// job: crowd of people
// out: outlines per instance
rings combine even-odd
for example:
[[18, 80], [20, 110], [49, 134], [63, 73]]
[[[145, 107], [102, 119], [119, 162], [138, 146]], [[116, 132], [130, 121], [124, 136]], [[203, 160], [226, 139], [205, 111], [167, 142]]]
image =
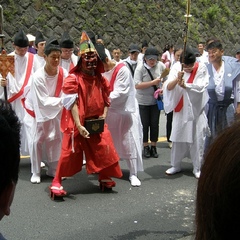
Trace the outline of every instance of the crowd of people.
[[[237, 158], [238, 142], [233, 143], [231, 139], [238, 139], [240, 108], [240, 50], [236, 51], [235, 57], [225, 56], [221, 41], [215, 38], [208, 39], [205, 44], [200, 41], [196, 48], [189, 46], [176, 46], [167, 43], [161, 54], [156, 46], [149, 46], [147, 41], [143, 41], [141, 48], [135, 42], [129, 45], [127, 58], [122, 59], [123, 53], [117, 46], [110, 51], [105, 47], [102, 35], [96, 35], [90, 30], [81, 34], [79, 47], [76, 54], [76, 47], [68, 32], [64, 32], [59, 42], [54, 36], [46, 40], [41, 31], [37, 31], [34, 37], [20, 29], [13, 39], [14, 51], [8, 55], [14, 57], [14, 72], [1, 72], [0, 103], [0, 125], [1, 137], [0, 146], [3, 157], [9, 160], [1, 162], [0, 187], [0, 220], [5, 215], [9, 215], [15, 188], [18, 178], [20, 155], [29, 155], [31, 163], [31, 184], [41, 183], [41, 169], [46, 163], [47, 169], [46, 174], [54, 179], [49, 187], [52, 199], [65, 196], [67, 192], [62, 185], [63, 178], [72, 176], [81, 170], [84, 164], [88, 174], [97, 174], [101, 191], [110, 191], [117, 183], [111, 178], [122, 178], [122, 172], [119, 161], [125, 160], [129, 169], [129, 182], [134, 187], [142, 186], [137, 172], [144, 171], [143, 158], [159, 158], [157, 147], [159, 126], [160, 111], [157, 102], [159, 97], [163, 98], [166, 121], [166, 134], [171, 152], [171, 167], [165, 171], [168, 176], [182, 171], [181, 162], [186, 156], [192, 160], [194, 176], [198, 179], [196, 226], [197, 232], [196, 239], [227, 239], [230, 232], [234, 237], [238, 232], [237, 210], [234, 216], [227, 210], [222, 212], [225, 202], [237, 208], [238, 189], [235, 185], [239, 175], [238, 170], [239, 158]], [[221, 221], [215, 221], [220, 217]]]
[[[127, 58], [122, 59], [123, 53], [117, 46], [110, 51], [104, 46], [103, 36], [94, 34], [91, 30], [82, 33], [76, 56], [76, 47], [68, 32], [64, 32], [59, 42], [54, 36], [46, 40], [41, 31], [37, 31], [35, 35], [25, 34], [23, 30], [19, 30], [13, 41], [14, 51], [8, 55], [14, 57], [14, 73], [9, 72], [5, 78], [1, 78], [0, 98], [5, 99], [4, 89], [7, 93], [7, 99], [11, 104], [21, 123], [21, 155], [29, 155], [31, 161], [32, 183], [41, 183], [41, 166], [46, 164], [48, 169], [46, 174], [54, 178], [50, 190], [53, 196], [67, 194], [63, 188], [61, 178], [73, 175], [81, 170], [84, 163], [89, 174], [98, 173], [101, 189], [112, 189], [116, 184], [111, 177], [122, 177], [119, 165], [120, 158], [126, 160], [129, 168], [129, 179], [132, 186], [140, 186], [141, 182], [137, 173], [144, 170], [142, 158], [159, 158], [157, 147], [160, 112], [157, 102], [159, 96], [163, 97], [164, 107], [166, 115], [166, 134], [171, 150], [171, 167], [165, 173], [171, 175], [181, 171], [181, 161], [187, 156], [193, 161], [193, 173], [196, 178], [200, 178], [204, 155], [213, 141], [220, 132], [233, 123], [236, 117], [240, 112], [240, 81], [239, 51], [236, 52], [236, 58], [224, 55], [223, 47], [220, 41], [214, 38], [207, 40], [206, 45], [200, 41], [196, 48], [170, 45], [166, 44], [161, 54], [156, 46], [149, 46], [148, 42], [144, 40], [141, 47], [134, 42], [129, 45]], [[100, 127], [102, 131], [92, 133], [89, 124], [94, 128]]]

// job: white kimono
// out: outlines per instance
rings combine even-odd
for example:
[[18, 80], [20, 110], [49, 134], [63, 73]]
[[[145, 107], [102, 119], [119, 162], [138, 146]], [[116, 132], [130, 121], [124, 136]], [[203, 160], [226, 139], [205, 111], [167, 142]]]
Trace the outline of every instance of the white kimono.
[[35, 54], [34, 57], [34, 69], [33, 69], [35, 73], [39, 68], [40, 68], [44, 66], [45, 65], [45, 61], [44, 57], [40, 56], [37, 54]]
[[[75, 67], [77, 65], [78, 61], [78, 57], [73, 53], [70, 58], [66, 60], [67, 59], [61, 59], [60, 63], [60, 67], [61, 66], [69, 72], [71, 69], [72, 66], [73, 66]], [[71, 63], [72, 65], [71, 67], [71, 65]]]
[[[142, 154], [142, 126], [137, 101], [135, 97], [136, 91], [134, 85], [133, 79], [129, 70], [125, 65], [118, 72], [114, 84], [114, 88], [110, 95], [110, 99], [111, 103], [107, 113], [106, 122], [111, 133], [117, 151], [121, 159], [125, 159], [128, 161], [131, 159], [135, 159], [135, 171], [143, 171]], [[113, 72], [117, 65], [113, 69], [103, 74], [110, 82]]]
[[[202, 63], [200, 63], [196, 74], [193, 83], [186, 83], [190, 76], [190, 73], [185, 72], [183, 77], [186, 84], [186, 89], [176, 85], [174, 89], [170, 91], [167, 88], [168, 84], [176, 79], [179, 71], [181, 71], [181, 66], [180, 62], [173, 65], [167, 80], [164, 84], [163, 89], [164, 109], [166, 113], [173, 111], [173, 115], [172, 130], [170, 139], [173, 143], [173, 146], [171, 156], [171, 162], [173, 167], [180, 168], [181, 161], [184, 157], [188, 157], [192, 159], [194, 167], [194, 171], [196, 172], [200, 170], [202, 162], [205, 138], [209, 131], [206, 115], [204, 110], [209, 98], [207, 92], [207, 88], [209, 81], [209, 75], [206, 66]], [[181, 111], [175, 112], [174, 110], [183, 95], [183, 107]]]
[[[26, 53], [23, 57], [18, 55], [13, 52], [8, 55], [14, 56], [15, 60], [15, 71], [14, 76], [10, 73], [8, 73], [7, 78], [6, 76], [8, 82], [7, 89], [7, 95], [8, 99], [17, 94], [21, 89], [24, 83], [27, 68], [28, 64], [29, 54], [31, 53]], [[21, 123], [22, 124], [25, 114], [26, 113], [24, 109], [21, 101], [24, 96], [24, 94], [20, 96], [12, 102], [11, 103], [12, 107], [19, 119]], [[20, 148], [21, 155], [29, 155], [28, 146], [25, 128], [23, 124], [21, 128], [21, 150]], [[0, 87], [0, 98], [4, 100], [4, 92], [3, 87]], [[33, 72], [34, 62], [31, 71], [30, 78], [29, 78], [27, 86], [30, 86], [31, 82], [31, 76]]]
[[[61, 147], [62, 134], [60, 130], [60, 124], [62, 109], [61, 97], [62, 93], [56, 97], [54, 96], [56, 89], [58, 78], [58, 74], [54, 76], [48, 76], [43, 67], [36, 71], [33, 75], [32, 83], [28, 92], [26, 96], [25, 105], [29, 110], [33, 110], [35, 114], [35, 118], [28, 114], [26, 116], [24, 119], [24, 123], [28, 130], [29, 145], [30, 155], [32, 165], [31, 169], [33, 173], [40, 173], [40, 164], [43, 160], [43, 146], [46, 154], [48, 164], [58, 161], [60, 155]], [[63, 79], [68, 75], [68, 72], [63, 68]]]

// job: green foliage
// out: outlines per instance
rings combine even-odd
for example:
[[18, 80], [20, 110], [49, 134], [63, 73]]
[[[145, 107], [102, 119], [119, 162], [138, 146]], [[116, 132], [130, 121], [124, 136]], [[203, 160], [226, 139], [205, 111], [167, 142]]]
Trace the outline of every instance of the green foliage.
[[209, 21], [209, 22], [214, 20], [217, 19], [218, 16], [220, 15], [221, 11], [220, 7], [216, 4], [214, 4], [208, 8], [204, 11], [203, 12], [203, 16], [205, 20]]
[[7, 8], [4, 9], [4, 16], [5, 20], [10, 22], [14, 20], [12, 19], [14, 19], [16, 14], [17, 14], [17, 7], [14, 0], [9, 0], [9, 5], [8, 3]]

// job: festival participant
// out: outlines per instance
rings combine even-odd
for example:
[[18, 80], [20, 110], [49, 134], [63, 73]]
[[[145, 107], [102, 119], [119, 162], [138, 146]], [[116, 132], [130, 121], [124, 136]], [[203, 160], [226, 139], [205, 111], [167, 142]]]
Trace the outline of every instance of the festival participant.
[[44, 66], [45, 62], [44, 55], [44, 50], [46, 42], [44, 37], [42, 33], [39, 31], [37, 31], [35, 35], [36, 35], [35, 43], [35, 47], [37, 50], [37, 54], [34, 55], [34, 72], [40, 68]]
[[[172, 111], [166, 114], [166, 134], [167, 140], [169, 144], [169, 148], [171, 149], [172, 147], [172, 143], [170, 139], [170, 137], [172, 129], [172, 125], [173, 111]], [[171, 66], [171, 67], [176, 63], [180, 61], [180, 57], [182, 53], [183, 50], [182, 47], [178, 47], [178, 46], [174, 48], [174, 53], [173, 51], [174, 56], [174, 60]]]
[[198, 182], [196, 201], [196, 233], [195, 240], [219, 240], [238, 239], [240, 234], [240, 217], [239, 219], [240, 211], [239, 199], [240, 197], [240, 157], [240, 137], [239, 139], [240, 131], [240, 122], [236, 121], [231, 127], [227, 127], [213, 142], [208, 151], [204, 159], [204, 163], [202, 167], [201, 176]]
[[104, 46], [99, 44], [96, 47], [98, 53], [103, 63], [105, 72], [103, 76], [109, 79], [111, 91], [109, 98], [111, 103], [107, 113], [106, 120], [114, 142], [114, 145], [121, 159], [125, 159], [130, 172], [129, 179], [132, 186], [140, 186], [141, 183], [137, 176], [137, 171], [143, 171], [142, 154], [142, 126], [137, 101], [135, 97], [136, 91], [131, 73], [124, 63], [117, 64], [115, 60], [109, 60], [104, 50]]
[[[136, 97], [138, 101], [141, 119], [143, 127], [143, 155], [147, 158], [151, 157], [158, 158], [158, 155], [156, 145], [158, 140], [159, 126], [159, 122], [160, 112], [157, 105], [157, 102], [154, 96], [155, 88], [160, 86], [161, 79], [160, 77], [166, 67], [162, 62], [158, 61], [159, 52], [155, 47], [149, 46], [145, 52], [143, 63], [142, 60], [137, 67], [134, 75], [135, 87], [137, 89], [136, 93]], [[149, 134], [150, 136], [150, 141], [151, 149], [149, 146]]]
[[68, 72], [76, 66], [78, 61], [78, 57], [73, 53], [74, 51], [74, 43], [70, 37], [68, 33], [69, 32], [64, 32], [61, 39], [60, 44], [61, 49], [62, 53], [61, 55], [60, 66], [61, 66], [67, 70]]
[[113, 47], [111, 54], [112, 54], [113, 60], [115, 60], [117, 62], [121, 62], [124, 60], [121, 59], [122, 53], [122, 52], [119, 47]]
[[29, 52], [33, 54], [36, 54], [37, 52], [37, 51], [34, 45], [35, 45], [35, 41], [36, 37], [31, 34], [28, 34], [26, 35], [29, 41], [28, 49], [28, 53]]
[[208, 90], [209, 96], [207, 118], [208, 116], [208, 122], [211, 132], [211, 137], [206, 138], [206, 150], [218, 133], [222, 131], [225, 127], [231, 125], [235, 117], [235, 113], [240, 114], [240, 94], [239, 90], [240, 70], [239, 64], [236, 59], [231, 57], [223, 56], [224, 52], [223, 47], [220, 41], [213, 41], [207, 45], [207, 49], [209, 58], [209, 63], [207, 66], [209, 74], [209, 83]]
[[[32, 75], [34, 67], [33, 60], [34, 56], [32, 53], [28, 53], [28, 46], [29, 42], [27, 36], [21, 29], [14, 37], [14, 46], [15, 50], [8, 55], [14, 56], [15, 62], [15, 69], [14, 76], [9, 72], [6, 78], [1, 80], [0, 98], [4, 100], [3, 87], [6, 86], [7, 88], [7, 92], [8, 100], [11, 104], [13, 109], [16, 113], [18, 117], [22, 124], [22, 122], [26, 112], [25, 111], [22, 104], [22, 100], [24, 97], [24, 87], [29, 86], [31, 82], [30, 77]], [[21, 155], [29, 155], [28, 146], [25, 127], [22, 125], [21, 132]]]
[[170, 138], [172, 142], [171, 159], [171, 163], [172, 167], [167, 170], [166, 174], [171, 175], [181, 171], [181, 162], [183, 158], [190, 157], [193, 163], [193, 173], [197, 179], [200, 177], [203, 154], [204, 146], [204, 140], [208, 131], [207, 119], [204, 110], [208, 100], [207, 88], [209, 76], [205, 64], [196, 62], [196, 58], [194, 52], [189, 48], [187, 48], [183, 59], [183, 52], [181, 56], [181, 62], [183, 62], [183, 71], [181, 71], [181, 63], [178, 62], [173, 65], [167, 80], [164, 84], [163, 92], [164, 106], [166, 113], [173, 111], [173, 115], [172, 130]]
[[[10, 209], [13, 199], [16, 186], [18, 179], [19, 168], [20, 156], [19, 147], [20, 149], [20, 123], [15, 113], [12, 109], [11, 105], [6, 101], [0, 99], [0, 150], [1, 154], [0, 161], [0, 221], [6, 215], [7, 217], [10, 213]], [[0, 234], [0, 239], [5, 239], [1, 233]]]
[[162, 62], [165, 64], [166, 68], [170, 68], [174, 60], [174, 55], [173, 50], [174, 52], [174, 46], [171, 44], [166, 44], [163, 50], [163, 53], [161, 57]]
[[54, 177], [56, 172], [57, 162], [60, 156], [62, 135], [60, 128], [60, 122], [62, 110], [61, 96], [62, 94], [61, 87], [62, 89], [63, 79], [69, 74], [66, 70], [59, 66], [61, 55], [60, 47], [58, 41], [52, 37], [46, 43], [44, 51], [44, 58], [46, 62], [45, 66], [36, 71], [33, 75], [29, 93], [26, 95], [25, 106], [28, 113], [24, 119], [24, 123], [28, 126], [30, 133], [28, 134], [29, 138], [29, 144], [32, 176], [30, 181], [33, 183], [41, 183], [41, 169], [40, 165], [43, 160], [43, 148], [47, 157], [47, 167], [48, 165], [47, 175]]
[[129, 69], [133, 77], [134, 75], [134, 73], [138, 64], [138, 56], [141, 50], [140, 47], [136, 44], [131, 44], [129, 47], [128, 51], [129, 55], [126, 59], [122, 60], [126, 63], [126, 65]]
[[[76, 67], [71, 71], [69, 76], [64, 80], [63, 91], [65, 95], [63, 99], [64, 108], [61, 123], [61, 128], [63, 132], [62, 150], [55, 177], [50, 188], [51, 196], [64, 196], [66, 193], [61, 185], [61, 177], [67, 177], [73, 175], [82, 170], [83, 158], [83, 152], [86, 158], [86, 169], [88, 174], [99, 173], [98, 179], [102, 190], [111, 189], [117, 184], [110, 177], [116, 177], [120, 178], [122, 174], [119, 164], [119, 157], [115, 149], [110, 133], [105, 123], [101, 132], [100, 124], [106, 113], [106, 109], [109, 105], [109, 98], [110, 90], [108, 82], [101, 74], [104, 71], [102, 63], [98, 57], [96, 50], [85, 31], [83, 31], [80, 42], [80, 58]], [[85, 123], [89, 120], [95, 120], [95, 127], [87, 129]], [[90, 134], [93, 129], [99, 129], [99, 133], [97, 132]]]

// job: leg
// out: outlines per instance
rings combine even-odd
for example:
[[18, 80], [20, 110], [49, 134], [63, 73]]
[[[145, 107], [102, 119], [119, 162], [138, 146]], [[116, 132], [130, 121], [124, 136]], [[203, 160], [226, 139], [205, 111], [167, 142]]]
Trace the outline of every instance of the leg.
[[36, 129], [33, 135], [32, 146], [30, 150], [31, 169], [32, 175], [31, 180], [30, 178], [31, 183], [40, 183], [41, 181], [40, 175], [41, 171], [42, 150], [43, 140], [43, 130], [41, 122], [36, 124]]
[[156, 148], [156, 144], [158, 140], [159, 128], [159, 123], [160, 111], [158, 109], [157, 105], [152, 105], [150, 108], [150, 134], [151, 148], [150, 153], [152, 157], [157, 158], [158, 158], [157, 150]]
[[121, 170], [118, 162], [117, 162], [112, 165], [106, 168], [102, 169], [99, 173], [99, 177], [100, 187], [102, 190], [102, 191], [107, 190], [111, 190], [113, 186], [114, 188], [116, 185], [115, 181], [112, 180], [110, 176], [122, 177], [122, 172]]
[[139, 111], [141, 119], [141, 120], [143, 127], [143, 141], [144, 151], [143, 153], [144, 157], [149, 158], [150, 156], [150, 149], [148, 145], [148, 136], [150, 121], [150, 106], [147, 106], [139, 105]]
[[171, 112], [166, 115], [167, 120], [166, 127], [166, 134], [167, 140], [169, 143], [169, 147], [171, 150], [172, 146], [172, 143], [170, 139], [170, 137], [172, 129], [172, 124], [173, 112]]
[[173, 142], [173, 144], [171, 152], [171, 163], [172, 167], [167, 170], [165, 174], [172, 175], [181, 171], [181, 163], [182, 159], [186, 156], [187, 144], [185, 143]]
[[141, 184], [141, 183], [137, 176], [137, 159], [126, 159], [127, 164], [130, 172], [129, 179], [131, 183], [132, 186], [140, 186]]
[[54, 140], [46, 142], [46, 151], [48, 162], [48, 169], [46, 174], [49, 176], [53, 177], [55, 176], [58, 163], [58, 161], [60, 157], [61, 147], [61, 139], [54, 139]]
[[64, 190], [61, 184], [62, 180], [62, 177], [71, 176], [73, 175], [82, 169], [82, 151], [79, 142], [79, 135], [74, 138], [74, 151], [73, 153], [71, 135], [67, 134], [63, 134], [62, 147], [60, 157], [58, 162], [55, 176], [50, 187], [51, 197], [53, 198], [56, 196], [64, 196], [68, 193]]

